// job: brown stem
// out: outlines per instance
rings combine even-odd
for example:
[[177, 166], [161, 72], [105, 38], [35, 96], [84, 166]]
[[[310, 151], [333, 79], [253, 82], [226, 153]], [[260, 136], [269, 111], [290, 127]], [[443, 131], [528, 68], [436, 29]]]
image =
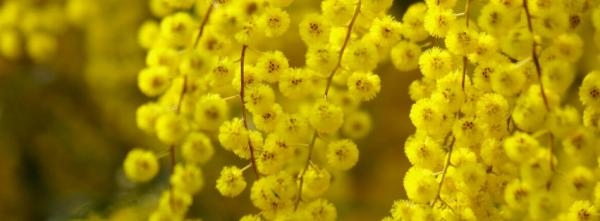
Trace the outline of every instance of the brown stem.
[[198, 31], [198, 34], [194, 42], [193, 48], [196, 48], [202, 35], [203, 35], [204, 29], [207, 23], [212, 12], [214, 6], [214, 2], [212, 0], [204, 16], [201, 24]]
[[[245, 58], [246, 50], [249, 46], [243, 44], [241, 52], [240, 65], [240, 94], [241, 108], [244, 127], [245, 127], [246, 131], [249, 132], [247, 120], [247, 117], [244, 97], [245, 95], [244, 72], [245, 62]], [[253, 146], [250, 137], [248, 132], [248, 144], [250, 150], [251, 160], [252, 167], [258, 179], [260, 176], [256, 164], [256, 160]]]
[[536, 48], [537, 48], [537, 42], [536, 42], [533, 28], [532, 19], [528, 6], [528, 2], [527, 0], [523, 0], [523, 7], [525, 11], [527, 22], [528, 29], [532, 37], [532, 56], [536, 70], [538, 79], [540, 86], [541, 95], [543, 99], [545, 107], [548, 112], [550, 111], [548, 100], [545, 93], [544, 86], [542, 79], [542, 72]]
[[176, 163], [176, 159], [175, 155], [176, 155], [175, 145], [171, 145], [170, 148], [170, 157], [171, 165], [170, 163], [171, 169], [171, 174], [175, 173], [174, 172], [174, 170]]
[[[177, 115], [179, 115], [181, 111], [182, 104], [185, 97], [185, 95], [187, 91], [187, 83], [188, 79], [187, 75], [184, 74], [183, 76], [182, 89], [180, 93], [179, 99], [176, 106], [175, 113]], [[170, 162], [170, 170], [171, 175], [175, 173], [174, 172], [176, 164], [176, 153], [175, 144], [171, 144], [169, 148]], [[170, 203], [173, 204], [173, 190], [172, 186], [169, 181], [169, 187], [171, 191]]]
[[[183, 78], [182, 89], [180, 93], [179, 99], [176, 106], [175, 113], [177, 115], [179, 115], [181, 111], [182, 104], [185, 97], [185, 95], [187, 91], [187, 79], [188, 81], [187, 75], [183, 75]], [[170, 149], [171, 169], [171, 174], [173, 174], [176, 161], [175, 152], [176, 154], [175, 148], [175, 144], [171, 144], [169, 148]]]
[[551, 132], [549, 132], [549, 158], [550, 168], [554, 173], [556, 170], [556, 169], [553, 162], [554, 149], [554, 145], [555, 137], [553, 133]]
[[[329, 90], [331, 86], [333, 78], [336, 72], [341, 66], [342, 59], [346, 48], [349, 42], [352, 32], [353, 27], [358, 16], [360, 12], [361, 4], [361, 0], [358, 0], [353, 16], [347, 28], [347, 32], [342, 46], [339, 53], [337, 63], [333, 69], [328, 77], [326, 87], [324, 93], [324, 99], [327, 99]], [[295, 210], [297, 209], [302, 197], [302, 192], [304, 181], [304, 176], [306, 172], [311, 161], [313, 151], [316, 140], [318, 135], [316, 129], [313, 133], [311, 142], [309, 146], [309, 150], [307, 158], [304, 166], [304, 170], [300, 174], [298, 179], [299, 179], [298, 197], [295, 203]]]
[[[463, 70], [462, 74], [461, 87], [464, 93], [465, 87], [465, 82], [467, 71], [468, 60], [466, 55], [464, 56], [463, 57]], [[470, 0], [466, 0], [465, 7], [465, 25], [468, 30], [469, 25], [470, 11]]]
[[308, 156], [307, 158], [303, 169], [299, 176], [299, 180], [298, 197], [295, 203], [295, 210], [296, 210], [301, 200], [302, 195], [302, 191], [304, 182], [304, 176], [307, 171], [311, 160], [311, 156], [314, 149], [315, 148], [313, 148], [316, 141], [317, 135], [316, 131], [315, 133], [313, 133], [313, 134], [309, 148]]
[[328, 94], [332, 81], [333, 78], [336, 72], [341, 66], [342, 59], [344, 54], [344, 52], [349, 42], [354, 24], [357, 18], [360, 11], [361, 4], [361, 0], [358, 0], [358, 2], [353, 15], [349, 24], [347, 28], [347, 32], [342, 46], [339, 53], [337, 63], [336, 65], [328, 77], [326, 86], [324, 94], [325, 99], [327, 99]]
[[431, 202], [430, 206], [433, 206], [439, 198], [441, 201], [441, 197], [440, 195], [443, 184], [445, 180], [448, 169], [450, 165], [451, 158], [453, 151], [454, 146], [456, 139], [457, 138], [453, 137], [449, 147], [449, 149], [445, 164], [443, 170], [441, 179], [439, 184], [438, 187], [435, 199]]

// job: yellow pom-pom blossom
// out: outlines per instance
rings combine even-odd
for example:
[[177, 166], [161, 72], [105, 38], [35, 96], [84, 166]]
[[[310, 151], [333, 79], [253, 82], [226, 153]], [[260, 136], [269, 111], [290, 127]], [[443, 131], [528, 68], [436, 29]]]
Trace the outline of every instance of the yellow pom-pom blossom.
[[445, 38], [445, 44], [447, 49], [451, 52], [455, 54], [464, 56], [468, 54], [473, 53], [477, 44], [478, 37], [476, 32], [471, 29], [464, 28], [464, 26], [455, 26], [449, 30]]
[[179, 69], [179, 73], [186, 75], [197, 76], [203, 76], [214, 66], [216, 62], [216, 58], [210, 56], [206, 51], [194, 50], [183, 55], [180, 62]]
[[248, 138], [250, 141], [250, 143], [246, 143], [243, 145], [238, 146], [234, 146], [232, 150], [234, 154], [243, 159], [250, 159], [251, 155], [250, 148], [250, 144], [253, 148], [257, 149], [261, 149], [263, 146], [263, 137], [261, 133], [257, 131], [249, 131], [248, 134]]
[[479, 33], [478, 37], [473, 49], [472, 53], [469, 54], [469, 59], [473, 62], [485, 62], [493, 59], [493, 57], [497, 55], [497, 51], [498, 47], [497, 39], [493, 36], [489, 34], [483, 33]]
[[296, 99], [301, 98], [309, 93], [310, 80], [311, 80], [310, 72], [307, 70], [293, 68], [295, 69], [290, 69], [283, 74], [279, 82], [279, 89], [281, 93], [285, 96], [289, 98]]
[[419, 59], [421, 52], [421, 48], [416, 44], [412, 42], [406, 41], [400, 41], [392, 48], [390, 56], [391, 56], [391, 60], [394, 65], [398, 70], [403, 71], [407, 71], [412, 70], [417, 68], [419, 64]]
[[344, 0], [325, 0], [321, 2], [321, 10], [323, 11], [323, 15], [327, 18], [331, 20], [332, 23], [339, 26], [344, 25], [350, 20], [353, 14], [354, 10], [354, 1]]
[[589, 201], [585, 200], [587, 201], [577, 201], [572, 204], [568, 211], [567, 215], [566, 220], [573, 221], [580, 221], [597, 220], [600, 216], [598, 213], [596, 206]]
[[585, 105], [587, 105], [597, 109], [600, 108], [600, 72], [594, 71], [589, 73], [585, 76], [583, 81], [579, 89], [579, 95], [581, 102]]
[[234, 197], [240, 194], [245, 188], [247, 184], [243, 176], [243, 171], [237, 167], [233, 166], [227, 166], [222, 169], [219, 177], [216, 182], [216, 187], [220, 194], [227, 197]]
[[327, 45], [325, 46], [316, 46], [308, 48], [306, 55], [306, 66], [318, 73], [319, 76], [322, 75], [330, 74], [330, 71], [336, 66], [337, 62], [337, 55], [335, 51]]
[[282, 118], [275, 131], [275, 133], [280, 136], [295, 142], [306, 142], [306, 140], [310, 134], [310, 125], [307, 119], [303, 116], [299, 114], [285, 114]]
[[161, 46], [161, 47], [156, 46], [149, 50], [146, 57], [146, 65], [150, 67], [154, 67], [161, 66], [167, 67], [173, 70], [179, 62], [180, 56], [176, 50], [171, 48]]
[[264, 177], [254, 182], [251, 189], [250, 198], [254, 206], [264, 211], [271, 212], [292, 211], [294, 206], [293, 201], [297, 195], [297, 187], [292, 176], [285, 172], [281, 172], [276, 174]]
[[184, 165], [178, 164], [175, 168], [174, 172], [170, 178], [170, 182], [173, 187], [178, 190], [190, 194], [194, 194], [201, 190], [204, 185], [204, 179], [201, 170], [197, 167], [192, 164], [188, 164]]
[[139, 128], [144, 131], [148, 133], [153, 133], [155, 130], [155, 124], [158, 117], [165, 111], [163, 107], [156, 103], [147, 103], [142, 105], [137, 109], [136, 114], [136, 123]]
[[187, 212], [192, 203], [192, 198], [190, 194], [180, 191], [174, 190], [176, 191], [164, 191], [159, 200], [159, 204], [157, 210], [160, 212], [164, 212], [170, 215], [170, 217], [174, 217], [177, 219], [181, 219]]
[[263, 30], [266, 37], [277, 37], [283, 35], [288, 29], [290, 24], [290, 20], [289, 16], [286, 12], [279, 8], [274, 7], [270, 7], [265, 9], [258, 22], [259, 28]]
[[593, 191], [595, 184], [597, 181], [596, 174], [593, 173], [591, 169], [584, 166], [577, 166], [570, 171], [565, 177], [565, 181], [566, 187], [567, 192], [573, 196], [579, 197], [583, 197], [591, 195]]
[[199, 128], [212, 131], [217, 129], [223, 122], [229, 118], [229, 108], [226, 102], [220, 95], [216, 94], [206, 94], [199, 98], [199, 99], [195, 106], [194, 118], [197, 123]]
[[203, 133], [197, 132], [191, 132], [185, 139], [182, 146], [182, 153], [183, 157], [187, 162], [200, 164], [204, 164], [212, 158], [214, 154], [214, 148], [212, 143], [209, 137]]
[[506, 120], [509, 114], [509, 105], [507, 100], [502, 96], [498, 94], [493, 93], [489, 93], [481, 96], [477, 102], [477, 117], [486, 123], [491, 124], [495, 122], [500, 122]]
[[256, 68], [261, 78], [268, 82], [273, 83], [279, 81], [280, 76], [287, 71], [289, 67], [288, 60], [285, 56], [281, 51], [271, 51], [269, 52], [265, 52], [260, 55], [257, 60]]
[[338, 170], [347, 170], [355, 166], [358, 160], [359, 155], [359, 151], [356, 145], [352, 141], [348, 140], [337, 140], [339, 141], [334, 141], [329, 144], [326, 151], [326, 155], [328, 164], [331, 168]]
[[380, 92], [381, 88], [381, 81], [378, 75], [374, 74], [371, 72], [354, 72], [348, 79], [347, 84], [349, 92], [350, 93], [364, 101], [368, 101], [374, 98]]
[[265, 84], [256, 84], [248, 87], [244, 98], [246, 108], [253, 113], [259, 113], [263, 112], [268, 109], [274, 105], [275, 99], [275, 95], [273, 89], [269, 86]]
[[451, 9], [435, 8], [429, 8], [426, 13], [424, 19], [424, 27], [432, 36], [440, 38], [444, 37], [457, 20]]
[[188, 131], [188, 127], [187, 123], [183, 119], [183, 118], [179, 116], [174, 113], [165, 113], [157, 118], [155, 128], [158, 139], [161, 141], [168, 144], [173, 144], [181, 142], [186, 135]]
[[138, 76], [138, 86], [141, 91], [146, 95], [151, 97], [160, 95], [165, 92], [168, 88], [170, 84], [171, 78], [168, 68], [164, 67], [153, 67], [151, 68], [147, 68], [142, 70]]
[[438, 142], [426, 135], [418, 134], [407, 139], [404, 148], [407, 157], [410, 162], [416, 167], [428, 169], [433, 171], [437, 171], [441, 169], [443, 165], [443, 161], [445, 156], [445, 153]]
[[[248, 66], [244, 68], [244, 80], [243, 84], [245, 88], [250, 87], [254, 85], [263, 83], [263, 78], [262, 80], [261, 76], [255, 66]], [[241, 91], [241, 70], [238, 68], [233, 79], [230, 83], [237, 92]]]
[[428, 37], [428, 33], [424, 27], [424, 20], [423, 16], [427, 10], [427, 6], [422, 2], [417, 2], [410, 5], [402, 17], [402, 35], [414, 42], [418, 42], [423, 40]]
[[408, 198], [416, 202], [421, 203], [425, 203], [433, 200], [436, 196], [438, 185], [435, 178], [434, 174], [429, 170], [415, 167], [411, 167], [406, 173], [404, 179], [404, 187], [406, 191]]
[[310, 220], [314, 220], [331, 221], [337, 220], [337, 211], [334, 205], [331, 203], [323, 199], [313, 200], [310, 204], [309, 203], [305, 209], [306, 213], [308, 213], [308, 217], [310, 217]]
[[352, 70], [367, 72], [375, 69], [379, 61], [377, 49], [372, 43], [368, 41], [363, 39], [349, 44], [346, 51], [342, 61], [342, 65]]
[[412, 105], [409, 116], [413, 124], [417, 129], [425, 131], [430, 135], [435, 135], [444, 134], [450, 130], [452, 123], [447, 119], [447, 116], [443, 113], [438, 105], [429, 98], [425, 98], [417, 101], [416, 103]]
[[256, 167], [258, 171], [262, 174], [270, 175], [275, 173], [281, 170], [285, 165], [287, 161], [289, 156], [286, 152], [279, 148], [281, 146], [275, 145], [263, 145], [263, 147], [256, 155]]
[[319, 168], [315, 166], [309, 166], [308, 170], [304, 173], [304, 187], [302, 190], [302, 199], [312, 199], [316, 198], [320, 196], [327, 191], [330, 185], [331, 176], [329, 172], [323, 168]]
[[219, 128], [219, 132], [218, 139], [221, 145], [227, 150], [232, 150], [241, 146], [246, 146], [248, 142], [248, 131], [244, 128], [242, 119], [236, 118], [232, 119], [232, 120], [224, 122]]
[[421, 72], [425, 77], [433, 79], [437, 79], [445, 75], [450, 72], [454, 69], [454, 60], [449, 52], [443, 49], [433, 47], [423, 52], [423, 53], [419, 58], [419, 65]]
[[308, 45], [318, 45], [327, 44], [329, 41], [329, 36], [331, 29], [331, 25], [327, 19], [322, 16], [318, 14], [307, 14], [304, 18], [299, 25], [299, 33], [302, 40]]
[[321, 100], [316, 102], [310, 111], [308, 119], [314, 129], [321, 133], [326, 133], [330, 134], [336, 132], [342, 126], [344, 118], [343, 112], [341, 108], [325, 100]]
[[368, 35], [375, 39], [379, 42], [384, 46], [388, 47], [393, 45], [399, 41], [402, 34], [402, 23], [396, 21], [393, 17], [388, 15], [382, 18], [376, 18], [373, 22], [371, 27], [370, 27]]
[[152, 152], [144, 150], [139, 148], [135, 148], [128, 153], [124, 162], [123, 166], [125, 174], [131, 181], [138, 182], [146, 182], [150, 180], [155, 177], [158, 172], [159, 168], [157, 157]]
[[507, 68], [502, 68], [494, 72], [491, 76], [490, 80], [493, 91], [508, 97], [513, 96], [522, 91], [524, 86], [526, 82], [526, 78], [522, 72], [518, 72], [513, 68], [509, 67]]
[[[459, 72], [455, 71], [448, 74], [438, 80], [436, 84], [436, 88], [431, 97], [433, 102], [435, 102], [439, 105], [444, 105], [446, 111], [451, 112], [460, 109], [466, 100], [466, 95], [464, 90], [459, 86], [462, 84], [463, 78]], [[463, 80], [468, 83], [471, 79], [467, 78]]]
[[179, 12], [172, 15], [166, 17], [161, 21], [160, 26], [161, 37], [163, 37], [169, 44], [178, 45], [184, 44], [183, 45], [190, 43], [192, 40], [192, 36], [195, 25], [193, 18], [187, 13]]
[[516, 162], [525, 162], [529, 157], [533, 155], [539, 147], [539, 142], [529, 135], [525, 133], [515, 133], [514, 135], [506, 139], [503, 145], [507, 155], [510, 159]]

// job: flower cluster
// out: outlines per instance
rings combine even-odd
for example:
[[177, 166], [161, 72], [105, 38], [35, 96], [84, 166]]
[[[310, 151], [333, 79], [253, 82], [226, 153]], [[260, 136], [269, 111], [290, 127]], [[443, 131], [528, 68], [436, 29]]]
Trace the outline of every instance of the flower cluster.
[[[137, 148], [129, 152], [124, 164], [125, 173], [132, 182], [147, 182], [157, 174], [159, 155], [169, 156], [172, 169], [169, 189], [164, 191], [157, 209], [150, 216], [150, 220], [179, 220], [184, 218], [195, 193], [202, 189], [203, 184], [213, 182], [204, 180], [200, 167], [212, 158], [217, 146], [247, 162], [247, 166], [231, 164], [222, 168], [215, 187], [223, 197], [236, 197], [249, 188], [250, 201], [260, 212], [242, 217], [241, 220], [337, 220], [336, 207], [322, 196], [328, 190], [334, 176], [355, 166], [359, 158], [359, 149], [355, 141], [368, 135], [371, 128], [371, 119], [368, 113], [360, 108], [360, 103], [374, 99], [381, 90], [380, 78], [374, 71], [380, 62], [385, 61], [393, 46], [400, 41], [400, 23], [385, 13], [392, 4], [392, 0], [326, 0], [321, 2], [321, 11], [298, 16], [299, 23], [295, 27], [288, 9], [292, 3], [303, 4], [290, 0], [150, 0], [151, 11], [159, 20], [148, 20], [139, 29], [139, 44], [147, 50], [146, 67], [138, 74], [138, 87], [143, 94], [155, 99], [138, 107], [136, 119], [138, 128], [156, 137], [167, 147], [161, 154]], [[271, 44], [296, 33], [307, 47], [303, 65], [292, 65], [303, 62], [289, 60], [285, 52]]]
[[[584, 51], [584, 37], [590, 34], [585, 25], [590, 22], [597, 28], [600, 20], [600, 8], [594, 1], [576, 0], [501, 0], [479, 1], [465, 0], [463, 5], [454, 0], [427, 0], [409, 7], [403, 17], [401, 31], [402, 41], [392, 48], [391, 60], [400, 71], [419, 69], [423, 77], [410, 84], [409, 93], [414, 102], [410, 111], [410, 118], [417, 131], [406, 140], [404, 147], [406, 155], [412, 166], [404, 176], [404, 186], [408, 199], [394, 202], [388, 220], [600, 220], [600, 198], [598, 137], [599, 133], [600, 72], [593, 71], [583, 77], [580, 73], [588, 72], [579, 64]], [[578, 89], [583, 110], [574, 97]]]

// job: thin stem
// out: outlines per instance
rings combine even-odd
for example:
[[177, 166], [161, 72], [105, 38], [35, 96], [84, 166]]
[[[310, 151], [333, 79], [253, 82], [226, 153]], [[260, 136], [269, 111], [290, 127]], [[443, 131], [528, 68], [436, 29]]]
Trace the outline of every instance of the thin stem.
[[[341, 68], [341, 64], [345, 50], [349, 42], [352, 32], [353, 27], [358, 16], [360, 12], [361, 4], [361, 0], [358, 0], [353, 16], [347, 28], [347, 32], [343, 43], [339, 53], [337, 63], [329, 75], [327, 81], [326, 87], [324, 93], [324, 99], [327, 99], [330, 87], [331, 87], [333, 77], [338, 69]], [[302, 193], [304, 182], [304, 176], [310, 164], [315, 143], [318, 135], [316, 129], [313, 133], [309, 147], [308, 155], [305, 163], [304, 168], [301, 172], [298, 179], [299, 179], [298, 197], [295, 203], [295, 210], [297, 209], [300, 202], [302, 198]]]
[[175, 153], [176, 155], [175, 145], [171, 145], [170, 148], [170, 157], [171, 165], [170, 163], [171, 169], [171, 174], [174, 174], [174, 169], [176, 165], [176, 160]]
[[248, 169], [253, 165], [251, 164], [249, 164], [247, 165], [240, 170], [243, 172]]
[[175, 112], [178, 116], [180, 114], [182, 105], [184, 98], [185, 95], [187, 91], [187, 83], [188, 79], [187, 75], [183, 75], [183, 83], [182, 89], [180, 93], [179, 99], [176, 108]]
[[[461, 87], [464, 93], [465, 87], [465, 82], [467, 71], [468, 60], [466, 55], [464, 56], [463, 57], [463, 70], [462, 74]], [[471, 0], [466, 0], [465, 7], [465, 26], [468, 30], [469, 27], [470, 9], [470, 4]]]
[[527, 0], [523, 0], [523, 7], [525, 11], [527, 22], [528, 29], [533, 39], [532, 40], [532, 56], [536, 70], [538, 79], [540, 85], [541, 95], [543, 99], [545, 107], [547, 111], [550, 111], [548, 100], [545, 93], [544, 86], [542, 79], [542, 72], [536, 48], [537, 48], [537, 43], [535, 39], [535, 36], [533, 28], [532, 19], [528, 6], [528, 2]]
[[441, 190], [447, 174], [448, 169], [450, 165], [451, 158], [453, 151], [454, 146], [456, 139], [457, 138], [453, 137], [451, 142], [446, 160], [443, 170], [441, 179], [437, 189], [436, 198], [432, 201], [430, 205], [432, 206], [435, 205], [436, 202], [439, 198], [441, 201], [441, 195], [440, 197]]
[[214, 6], [214, 2], [212, 0], [204, 16], [201, 24], [198, 31], [198, 34], [194, 42], [193, 48], [196, 48], [199, 42], [202, 35], [203, 35], [204, 29], [207, 23], [212, 12]]
[[239, 97], [239, 94], [235, 94], [237, 95], [234, 95], [223, 98], [224, 101], [227, 101], [232, 100]]
[[361, 4], [361, 0], [358, 0], [358, 2], [353, 15], [349, 24], [347, 28], [347, 32], [342, 46], [339, 53], [337, 63], [336, 65], [331, 72], [327, 80], [327, 82], [324, 94], [324, 98], [327, 99], [328, 94], [332, 81], [333, 78], [336, 72], [341, 66], [341, 64], [345, 49], [346, 49], [350, 39], [352, 32], [353, 27], [356, 20], [360, 11]]
[[[181, 109], [187, 90], [187, 83], [188, 79], [187, 75], [183, 75], [182, 89], [179, 96], [179, 99], [176, 106], [175, 113], [176, 115], [180, 115]], [[170, 157], [171, 173], [172, 174], [174, 173], [174, 169], [176, 164], [176, 155], [175, 144], [171, 144], [169, 148]]]
[[[243, 122], [245, 129], [249, 132], [247, 120], [247, 117], [245, 103], [244, 99], [245, 93], [244, 75], [245, 59], [246, 50], [248, 47], [247, 45], [243, 45], [241, 50], [240, 65], [240, 95], [239, 95], [241, 103], [241, 107]], [[250, 150], [251, 164], [257, 178], [261, 177], [256, 166], [256, 160], [253, 146], [249, 135], [248, 138], [248, 146]]]
[[299, 176], [299, 180], [298, 197], [295, 204], [295, 210], [297, 209], [302, 197], [302, 192], [304, 181], [304, 176], [307, 171], [311, 161], [311, 156], [313, 152], [314, 148], [313, 148], [316, 141], [317, 135], [316, 131], [315, 133], [313, 133], [313, 134], [309, 148], [308, 156], [305, 163], [304, 167], [300, 175]]
[[556, 169], [553, 162], [554, 146], [555, 137], [553, 133], [550, 132], [549, 135], [549, 141], [550, 139], [549, 148], [549, 159], [550, 167], [551, 171], [555, 172], [556, 170]]

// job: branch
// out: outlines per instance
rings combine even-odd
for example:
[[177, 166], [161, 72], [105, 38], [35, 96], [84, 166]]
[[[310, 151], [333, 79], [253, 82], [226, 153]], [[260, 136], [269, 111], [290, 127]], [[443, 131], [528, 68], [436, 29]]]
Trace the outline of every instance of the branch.
[[[243, 44], [241, 52], [240, 65], [240, 95], [241, 107], [243, 122], [245, 128], [249, 133], [248, 127], [246, 111], [245, 103], [244, 99], [245, 91], [244, 78], [244, 74], [245, 58], [246, 50], [249, 46]], [[248, 145], [250, 150], [251, 160], [252, 167], [258, 179], [260, 176], [256, 164], [256, 160], [254, 150], [249, 134], [248, 135]]]
[[527, 0], [523, 0], [523, 7], [525, 11], [527, 21], [528, 29], [532, 37], [532, 56], [535, 66], [539, 83], [540, 85], [541, 95], [543, 99], [546, 110], [549, 112], [550, 110], [549, 104], [545, 93], [544, 86], [542, 79], [542, 72], [541, 67], [537, 53], [537, 42], [536, 42], [533, 28], [532, 19], [528, 6], [528, 2]]
[[214, 6], [214, 2], [212, 0], [204, 16], [201, 24], [198, 31], [198, 34], [194, 42], [193, 48], [196, 48], [202, 35], [203, 35], [204, 29], [207, 23], [212, 12]]
[[457, 138], [453, 137], [451, 142], [445, 164], [443, 170], [441, 179], [437, 189], [436, 198], [431, 202], [430, 206], [433, 206], [436, 202], [437, 200], [441, 200], [441, 195], [440, 197], [441, 190], [447, 174], [448, 169], [450, 165], [451, 158], [453, 151], [454, 146], [456, 139]]
[[[327, 99], [328, 93], [331, 86], [332, 80], [336, 72], [341, 66], [342, 59], [346, 48], [350, 39], [353, 27], [358, 16], [360, 12], [361, 0], [358, 0], [358, 2], [353, 15], [349, 24], [347, 28], [347, 32], [342, 46], [338, 56], [338, 60], [336, 65], [328, 77], [326, 87], [324, 93], [324, 98]], [[304, 181], [304, 177], [307, 170], [311, 161], [313, 151], [317, 136], [317, 132], [316, 129], [313, 133], [311, 141], [309, 148], [308, 156], [305, 163], [304, 168], [301, 172], [299, 176], [299, 180], [298, 197], [295, 204], [295, 210], [297, 209], [300, 202], [302, 198], [302, 192]]]

